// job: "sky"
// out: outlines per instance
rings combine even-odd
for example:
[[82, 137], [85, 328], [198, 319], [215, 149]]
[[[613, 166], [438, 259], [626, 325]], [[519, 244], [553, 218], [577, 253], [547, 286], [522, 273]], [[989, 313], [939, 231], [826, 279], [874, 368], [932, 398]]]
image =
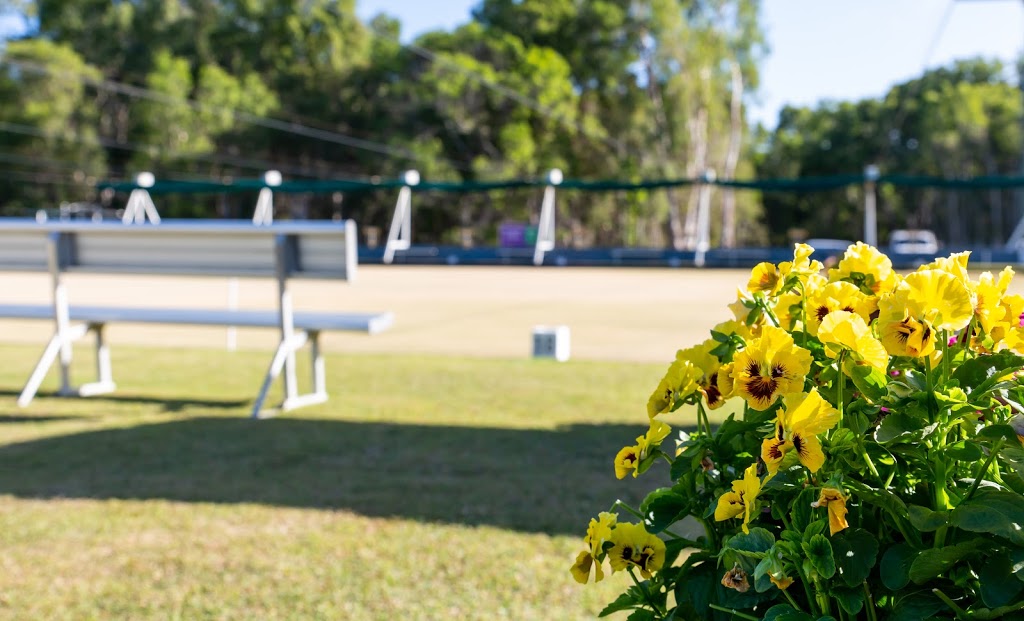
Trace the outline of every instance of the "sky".
[[[892, 85], [920, 75], [924, 69], [945, 65], [955, 59], [979, 56], [1000, 59], [1012, 65], [1024, 48], [1024, 1], [1012, 0], [763, 0], [763, 16], [770, 52], [763, 65], [760, 90], [749, 107], [750, 120], [773, 128], [783, 105], [813, 105], [825, 99], [844, 100], [881, 96]], [[404, 41], [424, 32], [436, 29], [450, 29], [466, 22], [478, 0], [357, 0], [357, 12], [365, 19], [383, 11], [402, 20]]]
[[[751, 120], [773, 128], [783, 105], [813, 105], [825, 99], [846, 100], [882, 96], [891, 85], [919, 76], [925, 69], [947, 64], [954, 59], [981, 56], [1000, 59], [1011, 65], [1024, 49], [1024, 0], [763, 0], [763, 16], [770, 52], [762, 66], [761, 86], [748, 108]], [[468, 21], [471, 10], [480, 0], [357, 0], [357, 13], [365, 20], [383, 11], [401, 20], [405, 42], [429, 30], [454, 28]], [[21, 27], [19, 19], [0, 16], [0, 37]]]

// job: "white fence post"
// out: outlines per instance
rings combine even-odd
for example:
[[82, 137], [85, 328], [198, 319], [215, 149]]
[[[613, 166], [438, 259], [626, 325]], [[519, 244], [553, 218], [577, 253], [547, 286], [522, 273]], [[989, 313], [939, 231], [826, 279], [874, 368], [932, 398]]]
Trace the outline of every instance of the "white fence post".
[[694, 263], [696, 267], [704, 267], [706, 260], [706, 254], [710, 248], [710, 231], [711, 189], [716, 177], [715, 170], [707, 169], [702, 174], [699, 181], [698, 196], [697, 239]]
[[412, 231], [411, 216], [411, 188], [419, 184], [420, 176], [417, 170], [408, 170], [403, 175], [403, 186], [400, 190], [386, 244], [383, 259], [384, 264], [392, 264], [396, 250], [408, 250], [411, 246], [411, 235]]
[[543, 196], [534, 254], [533, 263], [538, 266], [543, 264], [544, 254], [555, 249], [555, 197], [556, 187], [563, 182], [563, 174], [561, 170], [556, 168], [549, 171], [546, 179], [547, 183]]
[[161, 220], [159, 215], [148, 191], [155, 183], [155, 176], [150, 172], [140, 172], [136, 178], [136, 187], [130, 194], [124, 212], [122, 220], [123, 224], [145, 223], [147, 217], [152, 224], [159, 224]]
[[282, 182], [282, 176], [280, 172], [276, 170], [270, 170], [264, 174], [263, 179], [265, 186], [260, 190], [253, 217], [253, 224], [258, 225], [268, 225], [273, 223], [273, 192], [272, 188], [280, 186]]
[[877, 209], [876, 204], [877, 182], [880, 177], [880, 172], [878, 167], [874, 165], [867, 165], [864, 170], [864, 203], [865, 207], [864, 216], [864, 223], [863, 242], [876, 248], [878, 244], [877, 229]]

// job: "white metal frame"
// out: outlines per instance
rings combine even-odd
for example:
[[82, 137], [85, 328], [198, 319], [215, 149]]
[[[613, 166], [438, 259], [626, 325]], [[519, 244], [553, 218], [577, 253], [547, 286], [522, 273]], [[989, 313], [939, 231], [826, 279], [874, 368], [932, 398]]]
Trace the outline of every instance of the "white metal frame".
[[548, 174], [542, 202], [533, 259], [533, 264], [539, 266], [543, 264], [545, 252], [554, 251], [555, 245], [556, 187], [562, 183], [563, 179], [562, 171], [558, 169], [552, 169]]
[[412, 188], [419, 184], [420, 180], [419, 172], [410, 169], [403, 174], [403, 185], [399, 193], [382, 260], [386, 265], [393, 262], [396, 251], [401, 250], [407, 250], [411, 249], [412, 233], [411, 205]]

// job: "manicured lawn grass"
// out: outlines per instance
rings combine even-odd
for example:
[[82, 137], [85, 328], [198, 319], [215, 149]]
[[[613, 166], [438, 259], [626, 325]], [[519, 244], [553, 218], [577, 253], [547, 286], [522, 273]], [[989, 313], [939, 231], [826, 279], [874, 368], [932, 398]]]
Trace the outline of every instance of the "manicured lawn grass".
[[[39, 351], [32, 347], [1, 345], [0, 366], [0, 619], [590, 619], [627, 584], [621, 574], [596, 586], [578, 586], [568, 573], [589, 519], [619, 497], [635, 505], [646, 492], [667, 482], [666, 468], [617, 482], [611, 458], [646, 428], [645, 403], [667, 364], [508, 360], [372, 355], [332, 356], [327, 361], [330, 402], [263, 421], [247, 421], [248, 409], [269, 357], [268, 353], [186, 349], [114, 349], [114, 371], [120, 388], [115, 395], [73, 400], [45, 396], [57, 386], [50, 376], [42, 396], [22, 411], [14, 401]], [[693, 416], [678, 413], [665, 419], [672, 425], [689, 425]], [[91, 370], [83, 354], [75, 374], [86, 381]]]

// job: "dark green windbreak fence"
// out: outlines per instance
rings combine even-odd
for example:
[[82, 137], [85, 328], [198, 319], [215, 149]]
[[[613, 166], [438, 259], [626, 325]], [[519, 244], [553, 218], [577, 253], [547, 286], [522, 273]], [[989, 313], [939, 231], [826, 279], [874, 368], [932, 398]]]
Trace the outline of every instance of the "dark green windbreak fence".
[[[711, 246], [719, 246], [728, 223], [724, 209], [727, 193], [734, 193], [736, 246], [784, 245], [804, 237], [862, 239], [864, 234], [864, 194], [876, 191], [878, 239], [884, 243], [892, 229], [928, 228], [949, 245], [1003, 246], [1023, 215], [1024, 176], [989, 176], [964, 179], [888, 174], [871, 181], [863, 173], [788, 179], [729, 180], [706, 178], [639, 180], [598, 180], [564, 179], [557, 187], [557, 236], [561, 246], [665, 247], [672, 245], [673, 233], [693, 234], [698, 188], [711, 185]], [[269, 187], [263, 179], [236, 179], [230, 182], [159, 180], [149, 188], [162, 214], [169, 217], [249, 217], [257, 194], [264, 186], [273, 189], [277, 212], [285, 217], [306, 218], [353, 217], [369, 235], [387, 235], [398, 191], [406, 184], [401, 178], [296, 180]], [[512, 222], [536, 225], [546, 178], [497, 181], [423, 181], [412, 187], [415, 243], [432, 244], [493, 245], [500, 242], [500, 226]], [[139, 186], [134, 183], [101, 183], [95, 187], [106, 202], [115, 205]]]

